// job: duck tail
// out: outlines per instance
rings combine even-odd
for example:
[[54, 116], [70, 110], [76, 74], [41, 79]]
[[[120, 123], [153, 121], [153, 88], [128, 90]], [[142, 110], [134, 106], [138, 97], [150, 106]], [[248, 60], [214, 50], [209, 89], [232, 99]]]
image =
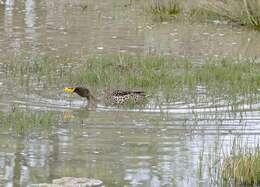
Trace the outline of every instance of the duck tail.
[[145, 95], [145, 98], [151, 97], [151, 95]]
[[132, 94], [143, 95], [145, 96], [145, 92], [143, 91], [132, 91]]

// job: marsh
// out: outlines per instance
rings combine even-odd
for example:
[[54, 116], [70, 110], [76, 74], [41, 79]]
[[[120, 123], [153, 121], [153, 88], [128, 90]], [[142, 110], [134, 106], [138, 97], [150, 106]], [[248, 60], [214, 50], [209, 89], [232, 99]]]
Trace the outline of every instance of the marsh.
[[[5, 0], [0, 6], [0, 159], [0, 185], [9, 186], [28, 186], [41, 183], [49, 183], [54, 179], [66, 177], [83, 177], [99, 179], [107, 186], [155, 186], [217, 186], [221, 180], [220, 170], [224, 155], [229, 155], [234, 149], [234, 139], [251, 150], [255, 149], [259, 141], [260, 105], [259, 99], [260, 73], [260, 35], [258, 30], [249, 26], [232, 22], [215, 15], [209, 19], [202, 16], [187, 20], [183, 13], [182, 7], [176, 16], [165, 19], [159, 19], [149, 12], [155, 1], [121, 0], [90, 0], [86, 1], [76, 0], [27, 0], [23, 1]], [[104, 89], [137, 90], [143, 91], [150, 96], [145, 106], [137, 107], [121, 107], [105, 105], [98, 102], [95, 109], [86, 110], [85, 105], [86, 100], [75, 94], [67, 94], [63, 92], [64, 87], [77, 85], [86, 86], [97, 99], [104, 94]], [[191, 2], [184, 5], [189, 7]]]

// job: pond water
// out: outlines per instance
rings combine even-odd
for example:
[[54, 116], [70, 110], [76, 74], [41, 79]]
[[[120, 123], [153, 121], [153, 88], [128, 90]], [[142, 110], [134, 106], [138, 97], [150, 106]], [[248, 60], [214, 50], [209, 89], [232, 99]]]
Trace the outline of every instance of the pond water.
[[[104, 106], [100, 104], [96, 109], [86, 110], [84, 101], [76, 96], [69, 96], [62, 93], [62, 80], [54, 81], [51, 85], [43, 84], [35, 77], [28, 83], [21, 82], [20, 77], [6, 75], [0, 68], [0, 110], [4, 112], [11, 112], [14, 105], [20, 109], [28, 109], [33, 113], [52, 112], [56, 117], [49, 130], [33, 130], [24, 134], [17, 135], [9, 129], [0, 129], [0, 185], [7, 186], [28, 186], [32, 184], [51, 182], [53, 179], [67, 176], [80, 177], [92, 177], [103, 181], [106, 186], [132, 186], [155, 187], [178, 186], [205, 186], [214, 185], [214, 164], [222, 158], [232, 147], [234, 138], [238, 138], [242, 142], [252, 146], [258, 144], [260, 131], [260, 103], [256, 101], [247, 105], [238, 102], [235, 107], [220, 99], [214, 103], [208, 102], [205, 95], [201, 94], [198, 102], [180, 99], [172, 103], [167, 103], [157, 106], [152, 102], [144, 108], [129, 109]], [[194, 24], [170, 22], [157, 23], [144, 13], [145, 3], [136, 0], [90, 0], [86, 1], [82, 0], [27, 0], [23, 1], [5, 0], [4, 4], [0, 4], [0, 59], [12, 56], [26, 55], [30, 56], [47, 55], [57, 58], [67, 56], [71, 57], [77, 62], [82, 58], [94, 55], [106, 55], [123, 53], [133, 55], [144, 55], [151, 54], [193, 58], [197, 60], [227, 56], [234, 57], [257, 57], [260, 53], [260, 32], [218, 24]]]
[[200, 24], [170, 23], [166, 22], [160, 23], [153, 22], [144, 10], [149, 1], [140, 2], [133, 0], [125, 0], [121, 1], [111, 0], [107, 1], [97, 0], [79, 1], [81, 0], [63, 0], [53, 1], [43, 0], [39, 1], [29, 0], [22, 1], [6, 0], [5, 5], [0, 6], [1, 17], [0, 18], [0, 45], [1, 53], [20, 53], [23, 51], [30, 51], [38, 55], [44, 53], [56, 55], [69, 55], [79, 57], [96, 54], [105, 54], [124, 53], [137, 54], [135, 53], [147, 54], [154, 53], [166, 55], [181, 56], [199, 58], [203, 57], [224, 56], [255, 56], [259, 55], [260, 49], [260, 36], [258, 32], [250, 30], [228, 26], [224, 24]]
[[[15, 186], [49, 182], [53, 179], [68, 176], [82, 177], [86, 176], [100, 179], [108, 186], [192, 186], [208, 186], [212, 179], [208, 172], [208, 167], [215, 168], [209, 164], [216, 162], [219, 156], [229, 151], [235, 137], [239, 137], [240, 141], [245, 142], [251, 146], [257, 143], [260, 132], [259, 126], [260, 120], [260, 112], [247, 109], [227, 114], [225, 107], [214, 108], [211, 112], [210, 108], [192, 107], [179, 103], [163, 106], [167, 112], [152, 110], [135, 110], [113, 109], [100, 106], [96, 111], [88, 111], [82, 106], [83, 102], [76, 101], [56, 102], [55, 108], [46, 101], [45, 105], [29, 103], [29, 106], [37, 112], [44, 110], [56, 111], [58, 121], [46, 132], [33, 131], [27, 135], [14, 136], [8, 131], [1, 131], [0, 175], [5, 176], [6, 186]], [[25, 102], [20, 102], [20, 107], [26, 106]]]

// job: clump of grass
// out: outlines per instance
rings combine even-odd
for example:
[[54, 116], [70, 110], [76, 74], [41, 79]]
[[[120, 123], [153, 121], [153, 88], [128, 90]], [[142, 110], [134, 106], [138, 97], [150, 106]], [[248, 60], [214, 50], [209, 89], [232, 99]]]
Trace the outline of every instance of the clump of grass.
[[220, 21], [224, 23], [235, 23], [241, 25], [251, 27], [260, 30], [260, 0], [218, 0], [198, 1], [197, 3], [193, 3], [188, 1], [172, 0], [151, 0], [151, 4], [147, 11], [160, 21], [164, 21], [173, 18], [178, 18], [182, 20], [188, 20], [192, 21], [196, 20], [205, 21]]
[[192, 11], [192, 15], [202, 16], [211, 19], [211, 18], [216, 19], [224, 19], [238, 24], [252, 27], [258, 29], [260, 29], [260, 1], [258, 0], [228, 0], [226, 1], [207, 1], [206, 4], [205, 4], [198, 8], [198, 11], [195, 10], [196, 8]]
[[179, 0], [151, 0], [151, 4], [148, 10], [153, 16], [161, 21], [162, 21], [175, 17], [181, 13], [182, 9], [181, 5], [181, 1]]
[[225, 184], [228, 184], [235, 183], [235, 185], [256, 185], [260, 184], [260, 151], [258, 148], [255, 150], [250, 152], [248, 151], [241, 151], [231, 155], [225, 157], [221, 167], [221, 175], [223, 179]]
[[36, 129], [49, 129], [54, 122], [55, 120], [55, 116], [53, 113], [49, 112], [38, 112], [26, 110], [16, 109], [15, 109], [10, 113], [8, 113], [0, 112], [0, 128], [5, 129], [9, 131], [14, 132], [17, 134], [24, 134], [28, 132], [30, 132]]
[[239, 185], [245, 184], [248, 185], [260, 184], [260, 153], [258, 152], [256, 153], [252, 153], [242, 154], [225, 158], [225, 159], [222, 166], [222, 176], [224, 180], [224, 181], [228, 182], [229, 181], [235, 181], [236, 184]]
[[189, 14], [189, 20], [196, 21], [207, 22], [220, 21], [223, 23], [227, 20], [225, 17], [219, 15], [219, 13], [206, 6], [201, 6], [197, 7], [194, 7], [190, 9], [187, 13], [188, 16]]
[[[255, 139], [253, 143], [250, 139], [250, 143], [246, 142], [244, 138], [236, 137], [232, 141], [234, 142], [230, 147], [225, 145], [226, 144], [221, 145], [217, 143], [215, 148], [214, 148], [212, 153], [209, 154], [209, 166], [208, 164], [210, 186], [259, 186], [260, 182], [260, 151], [259, 146], [258, 139]], [[228, 153], [223, 153], [223, 145], [228, 149], [229, 149]]]

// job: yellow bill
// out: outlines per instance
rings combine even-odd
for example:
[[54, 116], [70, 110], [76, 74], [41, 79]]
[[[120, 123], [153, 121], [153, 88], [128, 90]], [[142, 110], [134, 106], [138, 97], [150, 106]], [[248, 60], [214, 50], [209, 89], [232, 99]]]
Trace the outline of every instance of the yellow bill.
[[65, 87], [64, 90], [64, 92], [69, 93], [73, 93], [75, 90], [75, 88], [69, 87]]

